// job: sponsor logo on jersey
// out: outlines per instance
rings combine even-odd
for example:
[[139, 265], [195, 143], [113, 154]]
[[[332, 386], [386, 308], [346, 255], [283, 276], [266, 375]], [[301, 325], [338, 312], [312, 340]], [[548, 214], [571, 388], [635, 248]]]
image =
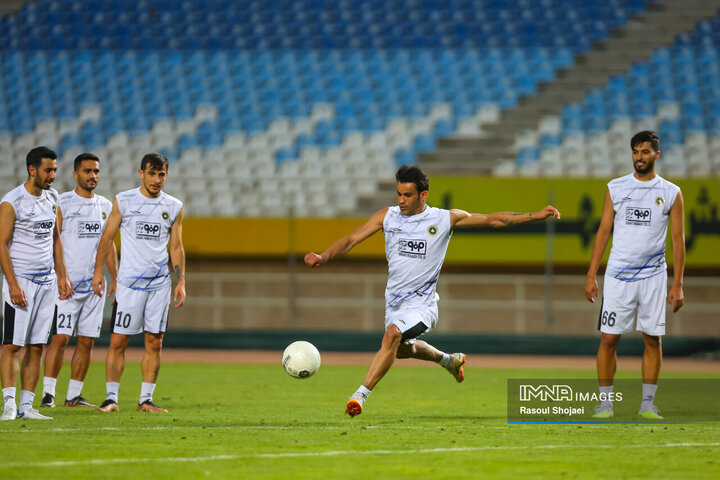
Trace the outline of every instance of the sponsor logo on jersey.
[[437, 234], [438, 230], [437, 226], [433, 225], [431, 225], [427, 230], [429, 234], [433, 236]]
[[656, 205], [660, 206], [664, 205], [665, 201], [663, 197], [661, 196], [657, 196], [655, 200]]
[[643, 207], [626, 207], [626, 225], [642, 225], [649, 226], [651, 221], [651, 209]]
[[423, 239], [400, 239], [398, 243], [398, 249], [399, 255], [408, 257], [417, 258], [425, 258], [427, 247], [427, 241]]
[[141, 239], [150, 240], [154, 240], [156, 241], [160, 239], [161, 226], [159, 223], [155, 223], [138, 221], [136, 224], [136, 238]]
[[169, 213], [165, 211], [163, 212], [162, 212], [161, 216], [163, 220], [168, 220], [169, 218]]
[[55, 222], [51, 219], [48, 220], [42, 220], [34, 222], [33, 227], [34, 234], [36, 239], [44, 239], [50, 237]]
[[102, 231], [101, 221], [95, 220], [87, 219], [89, 220], [78, 220], [78, 237], [82, 238], [93, 237], [99, 237]]

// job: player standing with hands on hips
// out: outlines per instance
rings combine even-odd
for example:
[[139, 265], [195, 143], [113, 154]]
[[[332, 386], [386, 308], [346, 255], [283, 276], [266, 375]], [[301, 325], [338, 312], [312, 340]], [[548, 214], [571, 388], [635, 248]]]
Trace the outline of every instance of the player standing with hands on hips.
[[118, 398], [119, 384], [125, 365], [125, 353], [130, 335], [145, 333], [145, 352], [142, 362], [142, 385], [137, 411], [167, 413], [166, 409], [157, 406], [152, 400], [160, 365], [162, 342], [167, 325], [172, 285], [168, 263], [168, 243], [176, 284], [174, 291], [175, 308], [182, 306], [185, 300], [185, 255], [182, 240], [183, 207], [180, 201], [162, 191], [168, 172], [168, 159], [159, 153], [149, 153], [142, 158], [139, 172], [141, 187], [117, 194], [106, 228], [99, 245], [92, 284], [94, 292], [101, 297], [105, 289], [102, 269], [116, 233], [120, 228], [121, 250], [116, 295], [111, 321], [111, 339], [106, 362], [106, 401], [96, 410], [104, 412], [119, 411]]
[[[51, 188], [57, 169], [57, 154], [46, 147], [36, 147], [29, 152], [26, 159], [28, 178], [26, 182], [7, 193], [0, 202], [0, 266], [4, 272], [2, 293], [3, 307], [2, 352], [0, 359], [0, 373], [3, 388], [4, 408], [1, 420], [13, 420], [17, 418], [48, 420], [53, 418], [41, 414], [32, 408], [37, 382], [39, 378], [43, 348], [47, 342], [54, 315], [56, 298], [63, 300], [69, 298], [72, 293], [72, 287], [65, 271], [62, 243], [56, 222], [56, 216], [59, 212], [57, 191]], [[21, 380], [20, 405], [16, 405], [16, 386], [19, 369]], [[17, 368], [19, 351], [24, 346], [25, 351], [21, 369]]]
[[551, 205], [535, 213], [512, 213], [506, 212], [486, 214], [472, 213], [457, 209], [447, 210], [431, 207], [426, 204], [429, 188], [428, 177], [416, 166], [403, 166], [396, 172], [398, 206], [385, 208], [372, 215], [368, 221], [349, 235], [338, 240], [321, 254], [309, 253], [304, 258], [307, 267], [318, 267], [349, 252], [352, 248], [382, 229], [385, 239], [385, 247], [389, 270], [388, 280], [385, 292], [386, 303], [385, 330], [381, 345], [372, 362], [362, 384], [350, 398], [346, 406], [346, 413], [352, 417], [362, 413], [365, 401], [375, 386], [389, 370], [396, 358], [415, 358], [438, 363], [454, 376], [459, 383], [464, 380], [465, 355], [461, 353], [447, 354], [416, 338], [436, 327], [438, 315], [436, 286], [453, 229], [457, 227], [489, 226], [497, 228], [545, 219], [549, 217], [560, 218], [560, 213]]
[[[45, 374], [43, 380], [43, 396], [41, 407], [55, 407], [55, 394], [57, 378], [62, 366], [65, 349], [72, 335], [77, 334], [77, 345], [71, 361], [71, 375], [64, 405], [71, 407], [95, 407], [82, 397], [82, 388], [90, 363], [90, 357], [95, 338], [99, 337], [103, 317], [104, 299], [94, 294], [91, 287], [97, 248], [113, 204], [104, 197], [94, 193], [100, 178], [100, 163], [98, 157], [90, 153], [83, 153], [75, 158], [73, 174], [76, 181], [76, 189], [60, 194], [57, 225], [63, 244], [66, 268], [73, 287], [73, 294], [71, 298], [57, 302], [57, 311], [54, 328], [55, 333], [45, 355]], [[113, 280], [108, 292], [109, 298], [114, 294], [117, 269], [117, 252], [113, 244], [106, 260], [109, 272]]]
[[[660, 157], [659, 138], [654, 131], [641, 131], [632, 137], [630, 144], [635, 172], [608, 182], [601, 219], [594, 243], [585, 288], [586, 299], [596, 302], [598, 289], [596, 275], [612, 229], [613, 241], [604, 278], [603, 296], [598, 327], [601, 332], [601, 340], [597, 356], [597, 371], [601, 402], [592, 418], [608, 419], [613, 417], [612, 391], [617, 362], [616, 349], [622, 334], [632, 331], [635, 317], [637, 312], [637, 330], [641, 331], [644, 343], [642, 366], [642, 401], [638, 415], [646, 419], [662, 419], [654, 402], [662, 359], [661, 339], [665, 332], [666, 301], [676, 313], [684, 304], [683, 281], [685, 260], [684, 215], [683, 197], [679, 188], [656, 174], [654, 169], [655, 163]], [[674, 279], [668, 295], [667, 291], [667, 270], [665, 255], [668, 220], [670, 220], [674, 262]]]

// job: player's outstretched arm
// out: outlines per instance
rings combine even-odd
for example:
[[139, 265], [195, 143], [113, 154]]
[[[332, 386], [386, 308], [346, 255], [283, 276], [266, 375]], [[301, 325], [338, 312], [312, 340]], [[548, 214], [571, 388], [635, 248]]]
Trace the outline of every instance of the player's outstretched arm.
[[105, 230], [99, 242], [95, 262], [94, 273], [92, 283], [92, 290], [99, 296], [103, 296], [105, 289], [105, 279], [103, 275], [103, 268], [108, 255], [112, 248], [113, 240], [120, 225], [122, 219], [117, 200], [115, 198], [112, 210], [108, 218]]
[[60, 207], [57, 206], [56, 221], [53, 231], [53, 243], [54, 265], [57, 277], [57, 286], [60, 300], [64, 300], [68, 298], [72, 295], [72, 286], [67, 274], [64, 261], [64, 251], [60, 234], [62, 227], [62, 213]]
[[20, 286], [15, 275], [9, 250], [9, 243], [12, 238], [16, 216], [15, 211], [10, 203], [6, 202], [0, 204], [0, 266], [7, 281], [10, 299], [13, 304], [22, 307], [28, 306], [24, 290]]
[[551, 216], [557, 219], [560, 219], [560, 212], [554, 207], [549, 205], [539, 211], [531, 213], [498, 212], [487, 214], [473, 213], [469, 213], [463, 210], [455, 209], [450, 210], [451, 220], [452, 227], [464, 227], [487, 226], [495, 228], [500, 228], [530, 222], [544, 220]]
[[185, 253], [182, 241], [182, 229], [183, 209], [181, 209], [178, 214], [171, 228], [170, 239], [170, 256], [173, 267], [173, 273], [176, 283], [174, 294], [175, 308], [181, 307], [184, 303], [186, 298], [185, 279]]
[[326, 250], [320, 254], [312, 252], [308, 253], [304, 258], [306, 265], [311, 268], [315, 268], [320, 266], [335, 258], [346, 254], [355, 246], [382, 229], [384, 218], [389, 208], [385, 208], [374, 213], [369, 220], [359, 227], [351, 234], [336, 241]]
[[596, 278], [598, 269], [607, 245], [613, 225], [615, 214], [612, 201], [609, 190], [606, 190], [606, 193], [600, 222], [593, 245], [590, 264], [588, 269], [585, 290], [586, 297], [589, 301], [594, 303], [597, 299], [598, 285]]
[[677, 196], [670, 211], [671, 227], [671, 235], [673, 247], [673, 264], [674, 278], [672, 287], [668, 295], [668, 304], [672, 306], [673, 312], [677, 312], [684, 304], [683, 282], [686, 251], [685, 246], [685, 241], [684, 226], [685, 222], [684, 215], [684, 201], [681, 192], [678, 192]]

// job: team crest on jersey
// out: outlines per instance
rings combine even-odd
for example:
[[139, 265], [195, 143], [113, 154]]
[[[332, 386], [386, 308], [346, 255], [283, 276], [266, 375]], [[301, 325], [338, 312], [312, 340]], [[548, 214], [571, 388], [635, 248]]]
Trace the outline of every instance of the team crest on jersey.
[[53, 214], [56, 214], [57, 212], [57, 205], [53, 204], [52, 208]]
[[428, 233], [433, 236], [437, 234], [438, 230], [438, 229], [435, 225], [431, 225], [428, 229]]
[[664, 205], [665, 201], [663, 197], [661, 196], [657, 196], [655, 200], [656, 205], [660, 206]]
[[168, 220], [169, 218], [169, 213], [167, 212], [162, 212], [161, 216], [163, 220]]
[[106, 220], [107, 216], [106, 212], [102, 211], [101, 214], [101, 216], [102, 220]]

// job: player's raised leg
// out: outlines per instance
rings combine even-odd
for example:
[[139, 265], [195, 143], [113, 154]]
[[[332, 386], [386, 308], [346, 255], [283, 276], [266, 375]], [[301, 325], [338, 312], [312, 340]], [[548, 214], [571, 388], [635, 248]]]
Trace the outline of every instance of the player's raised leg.
[[69, 341], [69, 335], [61, 334], [54, 334], [50, 344], [46, 349], [45, 356], [43, 384], [43, 398], [40, 407], [49, 408], [55, 407], [55, 400], [57, 379], [63, 363], [65, 349]]
[[414, 358], [422, 360], [431, 361], [437, 363], [444, 368], [451, 374], [452, 374], [458, 383], [464, 381], [464, 371], [466, 360], [466, 355], [462, 353], [456, 353], [450, 354], [442, 352], [435, 347], [422, 340], [418, 340], [410, 344], [403, 344], [399, 346], [397, 354], [397, 359], [408, 358]]

